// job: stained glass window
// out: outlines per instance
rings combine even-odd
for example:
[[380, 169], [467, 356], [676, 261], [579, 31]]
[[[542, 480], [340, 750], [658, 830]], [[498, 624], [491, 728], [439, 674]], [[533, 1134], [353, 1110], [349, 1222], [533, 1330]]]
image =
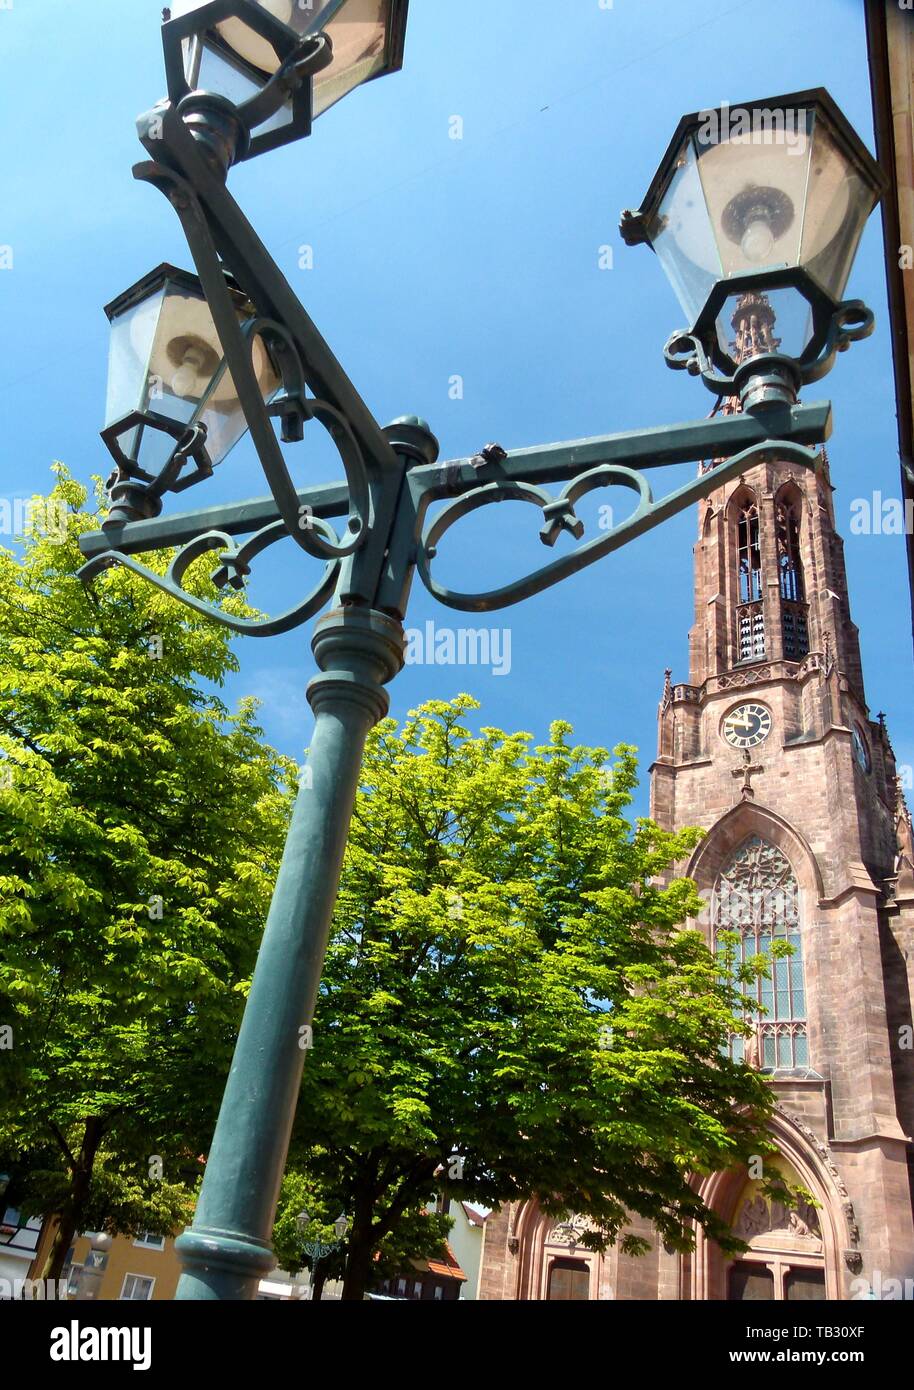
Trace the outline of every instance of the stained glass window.
[[[759, 1018], [756, 1006], [761, 1003], [766, 1010], [759, 1023], [761, 1068], [765, 1071], [803, 1069], [809, 1066], [804, 972], [799, 914], [799, 888], [789, 861], [780, 849], [757, 836], [752, 836], [732, 855], [719, 876], [712, 900], [712, 919], [715, 932], [735, 932], [741, 937], [737, 960], [741, 963], [760, 955], [771, 957], [772, 941], [784, 940], [794, 948], [789, 958], [770, 959], [768, 978], [756, 978], [741, 985], [745, 1000], [745, 1017], [751, 1021]], [[731, 1041], [731, 1054], [736, 1060], [743, 1059], [746, 1039], [734, 1037]]]

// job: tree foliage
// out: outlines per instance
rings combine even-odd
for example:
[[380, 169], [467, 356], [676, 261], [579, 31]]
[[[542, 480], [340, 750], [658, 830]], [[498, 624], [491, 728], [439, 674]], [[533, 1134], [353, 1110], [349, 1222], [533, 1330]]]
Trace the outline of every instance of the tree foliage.
[[[52, 1262], [58, 1265], [69, 1233], [88, 1222], [115, 1230], [172, 1229], [182, 1221], [213, 1126], [287, 824], [292, 766], [264, 745], [253, 700], [231, 713], [217, 693], [235, 663], [225, 629], [189, 611], [124, 569], [111, 569], [88, 590], [75, 575], [82, 561], [76, 538], [102, 522], [80, 486], [59, 467], [56, 488], [34, 515], [68, 512], [61, 534], [35, 523], [19, 547], [0, 550], [0, 1028], [0, 1157], [11, 1163], [22, 1208], [60, 1216], [63, 1227]], [[194, 577], [200, 593], [213, 594], [205, 570]]]
[[574, 745], [569, 724], [554, 723], [546, 746], [533, 747], [530, 735], [485, 728], [474, 737], [463, 722], [476, 703], [467, 697], [424, 705], [400, 727], [388, 718], [370, 736], [299, 1108], [296, 1163], [352, 1215], [345, 1297], [359, 1297], [372, 1275], [372, 1256], [408, 1213], [415, 1214], [439, 1188], [485, 1207], [536, 1196], [547, 1210], [585, 1212], [597, 1225], [596, 1245], [619, 1239], [628, 1251], [644, 1246], [627, 1228], [632, 1212], [652, 1220], [661, 1238], [686, 1249], [696, 1220], [729, 1249], [739, 1245], [695, 1191], [690, 1175], [729, 1167], [772, 1150], [764, 1129], [772, 1101], [764, 1079], [727, 1055], [728, 1037], [742, 1028], [738, 969], [712, 954], [700, 929], [682, 923], [702, 910], [694, 885], [669, 873], [696, 845], [700, 832], [665, 833], [648, 820], [626, 819], [636, 781], [635, 750], [620, 745], [609, 767], [607, 750]]

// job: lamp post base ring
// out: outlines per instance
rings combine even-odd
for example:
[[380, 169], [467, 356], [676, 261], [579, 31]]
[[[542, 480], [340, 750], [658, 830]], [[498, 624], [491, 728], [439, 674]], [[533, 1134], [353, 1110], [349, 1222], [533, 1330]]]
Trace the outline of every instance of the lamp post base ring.
[[[177, 1300], [223, 1299], [228, 1296], [243, 1300], [251, 1298], [258, 1282], [276, 1267], [276, 1258], [269, 1245], [238, 1233], [213, 1229], [188, 1227], [176, 1240], [175, 1248], [182, 1261], [183, 1273], [175, 1296]], [[234, 1287], [234, 1294], [227, 1294], [227, 1283]]]
[[367, 714], [373, 724], [386, 716], [389, 708], [389, 697], [384, 687], [405, 665], [405, 639], [402, 624], [377, 610], [350, 606], [335, 609], [323, 616], [316, 626], [312, 642], [312, 649], [321, 672], [308, 684], [307, 697], [316, 715], [322, 707], [341, 701], [355, 705]]
[[357, 676], [349, 672], [333, 672], [315, 676], [307, 686], [307, 698], [316, 716], [324, 705], [338, 706], [341, 701], [355, 705], [370, 718], [372, 726], [387, 716], [390, 704], [389, 697], [385, 689], [367, 687]]

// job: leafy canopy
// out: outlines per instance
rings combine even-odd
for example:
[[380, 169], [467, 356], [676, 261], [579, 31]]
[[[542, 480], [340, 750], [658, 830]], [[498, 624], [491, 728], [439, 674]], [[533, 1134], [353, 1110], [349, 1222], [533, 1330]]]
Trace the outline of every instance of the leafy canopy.
[[734, 1248], [726, 1229], [696, 1194], [689, 1175], [726, 1168], [772, 1150], [763, 1127], [772, 1102], [765, 1081], [727, 1054], [729, 1036], [743, 1029], [739, 975], [732, 957], [715, 958], [699, 929], [682, 924], [702, 910], [694, 884], [670, 875], [696, 844], [701, 832], [666, 833], [648, 820], [626, 819], [637, 777], [634, 749], [617, 747], [611, 767], [605, 749], [577, 746], [568, 723], [555, 722], [546, 745], [533, 748], [530, 735], [485, 728], [473, 736], [463, 721], [478, 705], [463, 697], [424, 704], [400, 726], [388, 718], [369, 739], [299, 1109], [294, 1163], [354, 1214], [349, 1263], [362, 1262], [363, 1276], [352, 1275], [351, 1297], [370, 1268], [363, 1247], [374, 1248], [439, 1188], [485, 1207], [535, 1195], [547, 1210], [584, 1212], [598, 1225], [597, 1245], [621, 1237], [629, 1251], [644, 1245], [625, 1229], [632, 1211], [652, 1220], [663, 1238], [685, 1249], [693, 1219]]
[[[33, 524], [20, 547], [0, 550], [0, 1022], [8, 1044], [0, 1050], [0, 1158], [15, 1165], [23, 1206], [59, 1212], [69, 1199], [115, 1227], [157, 1229], [181, 1224], [214, 1122], [287, 824], [292, 765], [264, 744], [251, 699], [231, 713], [217, 691], [236, 664], [226, 631], [122, 569], [111, 569], [88, 590], [79, 580], [78, 535], [99, 528], [102, 516], [86, 504], [86, 492], [58, 465], [55, 491], [33, 513], [39, 518], [65, 510], [67, 523], [61, 534]], [[194, 579], [199, 593], [214, 593], [204, 568]], [[243, 601], [233, 594], [226, 602], [243, 612]]]

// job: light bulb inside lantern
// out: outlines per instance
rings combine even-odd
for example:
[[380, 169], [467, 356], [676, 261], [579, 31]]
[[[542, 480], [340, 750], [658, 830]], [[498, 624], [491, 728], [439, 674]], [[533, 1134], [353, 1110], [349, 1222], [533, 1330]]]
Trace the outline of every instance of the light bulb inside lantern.
[[743, 235], [740, 243], [742, 252], [746, 259], [755, 263], [763, 263], [769, 259], [774, 246], [775, 238], [768, 220], [761, 215], [752, 219]]
[[180, 397], [186, 397], [200, 394], [196, 389], [206, 357], [205, 349], [192, 344], [185, 349], [180, 366], [171, 379], [171, 388], [174, 394]]

